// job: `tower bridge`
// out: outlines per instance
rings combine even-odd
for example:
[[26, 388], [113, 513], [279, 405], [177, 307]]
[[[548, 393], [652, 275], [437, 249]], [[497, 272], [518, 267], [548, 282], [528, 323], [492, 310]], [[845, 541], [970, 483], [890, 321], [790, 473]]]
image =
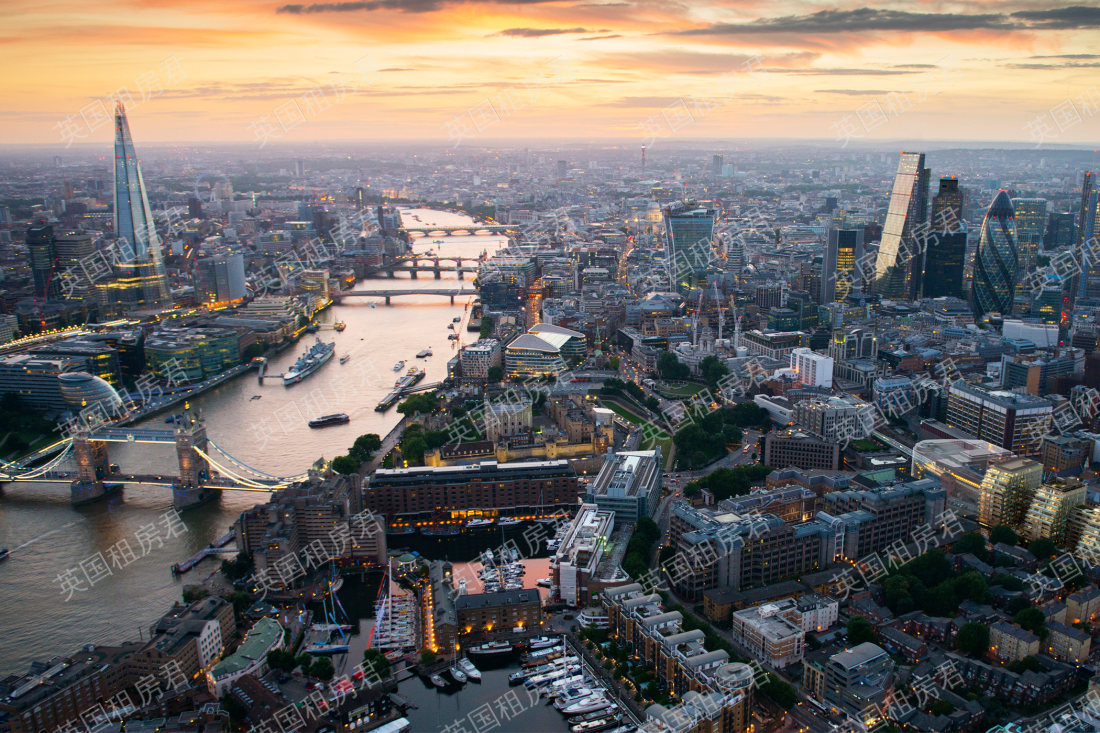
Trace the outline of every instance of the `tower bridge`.
[[[207, 437], [205, 425], [200, 416], [188, 409], [177, 417], [174, 429], [133, 428], [108, 426], [74, 432], [72, 436], [15, 463], [0, 463], [0, 482], [69, 483], [71, 503], [78, 505], [104, 498], [125, 483], [170, 487], [173, 494], [173, 505], [180, 509], [201, 504], [222, 490], [271, 492], [307, 478], [309, 473], [288, 477], [278, 477], [255, 469], [234, 457]], [[177, 475], [126, 474], [112, 472], [108, 449], [109, 443], [156, 444], [175, 444], [178, 469]], [[48, 450], [60, 450], [59, 454], [38, 466], [29, 465], [44, 456]], [[66, 470], [65, 463], [75, 462], [76, 470]]]

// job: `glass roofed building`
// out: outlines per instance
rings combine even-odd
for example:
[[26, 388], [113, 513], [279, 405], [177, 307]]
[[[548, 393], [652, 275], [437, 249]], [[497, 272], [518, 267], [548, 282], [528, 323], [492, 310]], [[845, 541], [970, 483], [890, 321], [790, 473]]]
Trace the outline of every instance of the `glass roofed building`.
[[983, 221], [975, 259], [973, 280], [971, 288], [971, 303], [975, 318], [979, 320], [988, 313], [1011, 314], [1015, 293], [1015, 285], [1019, 278], [1019, 262], [1013, 206], [1006, 191], [1002, 190], [996, 196], [990, 206]]

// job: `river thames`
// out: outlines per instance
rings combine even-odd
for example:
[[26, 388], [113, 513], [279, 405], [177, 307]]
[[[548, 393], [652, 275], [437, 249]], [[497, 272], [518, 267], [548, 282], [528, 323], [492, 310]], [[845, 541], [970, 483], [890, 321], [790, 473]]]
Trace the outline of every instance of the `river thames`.
[[[266, 499], [264, 494], [226, 491], [212, 503], [184, 512], [182, 527], [165, 521], [172, 500], [167, 488], [129, 485], [110, 501], [79, 508], [70, 505], [67, 484], [13, 484], [4, 486], [0, 506], [0, 545], [11, 549], [10, 559], [0, 565], [0, 581], [7, 593], [0, 614], [0, 673], [22, 672], [30, 661], [70, 653], [85, 643], [113, 644], [148, 637], [148, 626], [181, 597], [182, 587], [216, 571], [218, 560], [209, 558], [179, 579], [169, 569], [227, 531], [240, 512]], [[357, 436], [366, 433], [387, 434], [399, 417], [393, 408], [381, 415], [373, 408], [392, 387], [398, 360], [426, 369], [425, 383], [441, 381], [458, 346], [447, 338], [453, 317], [464, 318], [459, 334], [464, 344], [478, 338], [464, 327], [469, 299], [425, 295], [394, 298], [391, 306], [376, 298], [351, 298], [321, 314], [320, 322], [345, 321], [346, 331], [321, 330], [319, 338], [336, 341], [336, 356], [351, 356], [344, 365], [335, 358], [299, 385], [286, 389], [279, 380], [266, 380], [262, 387], [251, 372], [209, 391], [191, 402], [205, 417], [209, 439], [241, 462], [274, 476], [302, 474], [315, 460], [344, 454]], [[126, 474], [176, 473], [174, 446], [109, 444], [110, 458]], [[427, 237], [419, 239], [413, 249], [468, 256], [497, 251], [503, 240], [499, 237], [445, 237], [439, 245]], [[470, 225], [469, 216], [416, 209], [404, 215], [416, 214], [425, 225]], [[315, 338], [309, 335], [271, 360], [268, 373], [282, 373]], [[306, 424], [312, 417], [346, 411], [351, 423], [312, 431]], [[376, 289], [409, 286], [408, 276], [359, 281], [355, 288]], [[442, 281], [422, 272], [416, 288], [455, 288], [455, 274], [444, 274]], [[427, 359], [415, 359], [416, 352], [431, 347], [434, 355]], [[165, 427], [162, 416], [144, 422], [147, 427]]]

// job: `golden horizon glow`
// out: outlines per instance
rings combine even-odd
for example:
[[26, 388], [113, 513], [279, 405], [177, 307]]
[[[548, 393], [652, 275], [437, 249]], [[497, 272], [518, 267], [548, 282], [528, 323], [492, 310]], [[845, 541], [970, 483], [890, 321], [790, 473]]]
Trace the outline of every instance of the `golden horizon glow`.
[[645, 0], [527, 0], [516, 4], [485, 0], [373, 0], [326, 3], [137, 0], [40, 3], [10, 0], [0, 50], [5, 67], [5, 143], [42, 145], [87, 144], [109, 149], [112, 123], [98, 112], [116, 96], [126, 102], [137, 145], [257, 141], [265, 134], [269, 145], [332, 141], [414, 140], [467, 145], [512, 139], [594, 139], [652, 146], [694, 139], [802, 138], [828, 141], [971, 140], [1090, 144], [1100, 131], [1100, 84], [1097, 80], [1100, 8], [1067, 7], [1044, 0], [961, 5], [935, 0], [919, 4], [819, 6], [787, 0], [771, 3], [737, 0], [678, 6]]

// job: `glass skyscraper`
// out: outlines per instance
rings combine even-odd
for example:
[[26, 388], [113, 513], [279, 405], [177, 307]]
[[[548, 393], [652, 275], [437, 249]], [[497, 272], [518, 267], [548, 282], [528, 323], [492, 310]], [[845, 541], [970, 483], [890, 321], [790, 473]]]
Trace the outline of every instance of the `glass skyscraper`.
[[715, 209], [688, 203], [678, 203], [666, 207], [663, 211], [667, 234], [665, 256], [670, 276], [670, 285], [673, 290], [690, 289], [696, 286], [696, 273], [704, 271], [710, 261], [714, 227], [717, 213]]
[[1017, 249], [1014, 211], [1007, 193], [1003, 190], [996, 195], [983, 220], [975, 261], [973, 281], [971, 287], [971, 304], [976, 320], [989, 313], [995, 312], [1006, 316], [1011, 315], [1015, 292], [1015, 286], [1019, 279], [1019, 262]]
[[951, 231], [956, 230], [962, 226], [963, 214], [963, 193], [959, 186], [958, 178], [953, 177], [941, 177], [939, 181], [939, 188], [932, 200], [931, 217], [931, 228], [935, 231]]
[[115, 277], [103, 286], [101, 304], [111, 315], [123, 315], [134, 311], [161, 309], [169, 304], [166, 273], [162, 259], [160, 241], [156, 231], [140, 166], [134, 147], [124, 107], [119, 103], [115, 110], [114, 177], [114, 228], [117, 241]]
[[1088, 265], [1091, 258], [1086, 260], [1083, 256], [1084, 244], [1095, 231], [1095, 217], [1097, 185], [1097, 173], [1086, 172], [1083, 178], [1075, 246], [1077, 261], [1084, 264], [1082, 273], [1071, 282], [1070, 299], [1094, 297], [1100, 290], [1100, 267]]
[[914, 229], [928, 220], [928, 193], [930, 170], [924, 167], [925, 157], [923, 153], [907, 153], [903, 151], [894, 182], [875, 266], [875, 290], [885, 296], [899, 298], [914, 298], [920, 291], [921, 264], [914, 236]]
[[933, 232], [929, 237], [924, 257], [924, 270], [921, 282], [921, 296], [925, 298], [950, 297], [965, 298], [963, 286], [967, 240], [967, 232], [963, 227], [961, 230]]
[[1034, 266], [1039, 247], [1043, 239], [1047, 214], [1047, 200], [1040, 198], [1013, 198], [1011, 202], [1013, 206], [1015, 213], [1021, 281]]
[[1076, 242], [1076, 230], [1075, 217], [1072, 212], [1050, 212], [1044, 242], [1044, 248], [1048, 250], [1055, 250], [1074, 246]]
[[857, 263], [863, 254], [864, 232], [863, 228], [843, 229], [830, 228], [828, 234], [828, 240], [823, 263], [821, 279], [821, 303], [844, 302], [855, 286], [861, 285], [860, 278], [861, 273], [857, 272]]

